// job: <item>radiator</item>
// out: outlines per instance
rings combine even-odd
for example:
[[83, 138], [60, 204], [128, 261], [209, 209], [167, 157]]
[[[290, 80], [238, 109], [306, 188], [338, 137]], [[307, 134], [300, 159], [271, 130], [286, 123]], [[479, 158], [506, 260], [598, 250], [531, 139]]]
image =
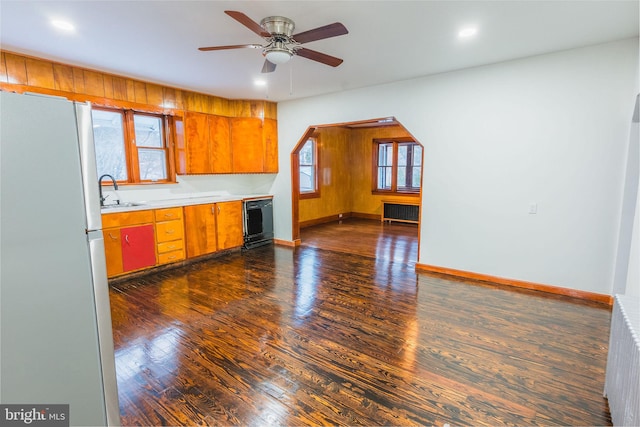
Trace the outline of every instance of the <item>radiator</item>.
[[640, 426], [640, 298], [626, 295], [616, 295], [612, 316], [609, 347], [605, 381], [604, 394], [608, 399], [612, 421], [615, 426]]
[[415, 204], [407, 204], [395, 202], [387, 202], [383, 201], [383, 210], [382, 221], [396, 221], [417, 223], [419, 220], [419, 205]]

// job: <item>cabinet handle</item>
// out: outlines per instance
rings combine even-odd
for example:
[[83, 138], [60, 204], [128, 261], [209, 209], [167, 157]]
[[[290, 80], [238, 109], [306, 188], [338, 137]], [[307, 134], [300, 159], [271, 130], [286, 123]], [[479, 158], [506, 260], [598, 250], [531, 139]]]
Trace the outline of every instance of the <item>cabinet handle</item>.
[[108, 234], [111, 239], [114, 240], [118, 240], [117, 236], [112, 235], [110, 231]]
[[173, 216], [173, 214], [165, 214], [165, 216], [164, 214], [165, 218], [172, 218]]
[[212, 214], [215, 214], [215, 206], [212, 206], [211, 210]]
[[218, 213], [219, 215], [220, 213], [220, 206], [217, 207]]
[[174, 245], [170, 245], [172, 246], [168, 246], [168, 249], [173, 249], [177, 246]]
[[175, 230], [171, 229], [172, 230], [166, 230], [165, 233], [167, 234], [171, 234], [175, 233]]
[[128, 244], [130, 244], [129, 240], [129, 236], [127, 235], [125, 235], [125, 242]]

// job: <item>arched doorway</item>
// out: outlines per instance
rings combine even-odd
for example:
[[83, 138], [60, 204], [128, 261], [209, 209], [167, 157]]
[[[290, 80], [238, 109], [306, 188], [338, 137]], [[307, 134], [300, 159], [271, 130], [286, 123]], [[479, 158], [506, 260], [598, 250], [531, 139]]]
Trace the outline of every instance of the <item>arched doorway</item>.
[[[292, 238], [297, 245], [302, 243], [301, 228], [352, 218], [361, 218], [380, 222], [382, 215], [382, 200], [391, 199], [417, 206], [422, 206], [422, 194], [421, 187], [423, 146], [395, 118], [383, 118], [356, 122], [311, 126], [307, 129], [291, 152], [292, 212]], [[389, 157], [385, 168], [377, 164], [377, 143], [386, 143]], [[387, 170], [388, 181], [379, 189], [377, 184], [382, 170]], [[397, 177], [408, 172], [412, 175], [407, 179]], [[418, 225], [413, 226], [419, 239], [419, 214]], [[406, 165], [408, 149], [411, 164]], [[318, 186], [314, 191], [312, 181]], [[310, 168], [317, 167], [315, 174]], [[414, 256], [417, 262], [417, 249]], [[315, 151], [317, 159], [312, 158]], [[317, 147], [314, 151], [313, 144]], [[414, 144], [415, 150], [411, 151]]]

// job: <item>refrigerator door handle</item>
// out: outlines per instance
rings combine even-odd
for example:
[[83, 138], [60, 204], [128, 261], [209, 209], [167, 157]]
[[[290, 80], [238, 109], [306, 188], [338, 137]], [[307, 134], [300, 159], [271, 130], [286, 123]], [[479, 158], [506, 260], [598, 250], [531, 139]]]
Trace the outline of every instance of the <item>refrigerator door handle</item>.
[[99, 230], [102, 228], [96, 159], [95, 151], [91, 110], [91, 105], [88, 103], [75, 103], [80, 155], [81, 171], [88, 231]]

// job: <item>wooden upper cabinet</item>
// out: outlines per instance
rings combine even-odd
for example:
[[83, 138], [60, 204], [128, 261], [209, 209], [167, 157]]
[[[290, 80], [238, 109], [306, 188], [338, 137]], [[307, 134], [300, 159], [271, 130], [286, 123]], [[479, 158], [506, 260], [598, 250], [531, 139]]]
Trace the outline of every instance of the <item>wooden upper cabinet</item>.
[[186, 174], [202, 174], [211, 173], [212, 168], [211, 163], [208, 122], [208, 115], [201, 113], [187, 112], [185, 116], [184, 123], [186, 166]]
[[174, 158], [176, 174], [183, 175], [187, 173], [186, 162], [186, 148], [184, 130], [184, 117], [170, 117], [170, 127], [172, 134], [172, 138], [174, 149]]
[[278, 151], [277, 128], [277, 121], [273, 119], [264, 119], [263, 130], [264, 165], [263, 172], [268, 173], [278, 173]]
[[179, 173], [188, 174], [262, 173], [278, 173], [278, 156], [277, 121], [273, 119], [262, 119], [251, 117], [231, 118], [227, 117], [193, 112], [186, 112], [184, 120], [184, 148], [176, 147], [177, 157], [176, 166]]
[[229, 118], [221, 116], [209, 115], [208, 119], [209, 141], [210, 151], [211, 173], [229, 173], [233, 172], [232, 165], [232, 150], [230, 138], [230, 129]]
[[264, 172], [263, 163], [264, 151], [262, 141], [262, 120], [257, 118], [240, 117], [242, 118], [230, 118], [231, 130], [231, 143], [233, 155], [233, 172], [238, 173], [247, 173]]

